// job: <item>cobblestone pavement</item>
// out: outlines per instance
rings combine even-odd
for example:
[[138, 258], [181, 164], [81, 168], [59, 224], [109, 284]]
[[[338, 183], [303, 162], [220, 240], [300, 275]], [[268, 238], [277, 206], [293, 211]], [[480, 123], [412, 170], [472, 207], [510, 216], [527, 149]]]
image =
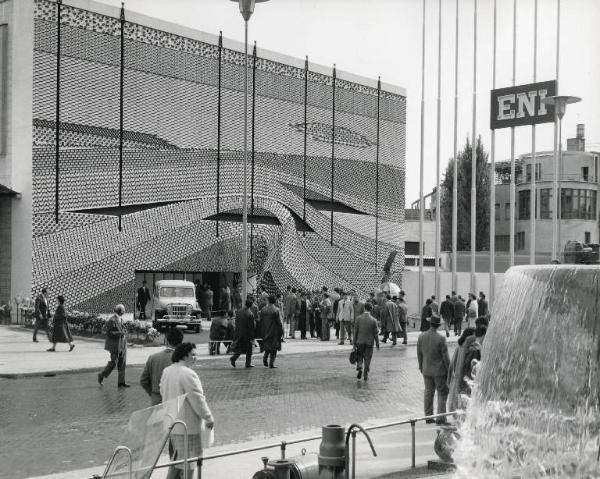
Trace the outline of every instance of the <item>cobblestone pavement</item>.
[[[354, 422], [421, 414], [423, 384], [417, 368], [416, 347], [391, 349], [388, 345], [382, 345], [381, 351], [374, 354], [371, 377], [367, 383], [356, 380], [354, 368], [348, 362], [348, 352], [339, 351], [310, 354], [282, 355], [278, 358], [279, 370], [263, 369], [259, 358], [255, 357], [256, 368], [244, 369], [242, 357], [236, 369], [231, 368], [226, 356], [205, 361], [197, 367], [210, 406], [216, 419], [216, 446], [303, 432], [312, 433], [326, 423], [348, 424]], [[149, 406], [148, 397], [137, 383], [142, 368], [127, 368], [127, 379], [134, 387], [119, 390], [116, 386], [116, 372], [99, 388], [94, 372], [19, 379], [0, 379], [0, 478], [21, 478], [96, 466], [105, 462], [118, 442], [131, 412]]]

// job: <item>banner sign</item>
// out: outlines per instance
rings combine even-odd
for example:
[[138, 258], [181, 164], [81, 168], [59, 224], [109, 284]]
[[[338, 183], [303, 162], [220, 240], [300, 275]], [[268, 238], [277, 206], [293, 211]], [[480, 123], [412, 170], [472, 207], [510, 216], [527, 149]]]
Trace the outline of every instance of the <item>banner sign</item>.
[[491, 91], [491, 107], [490, 128], [494, 129], [543, 123], [554, 122], [554, 106], [542, 103], [542, 99], [556, 95], [556, 80], [547, 81], [498, 89]]

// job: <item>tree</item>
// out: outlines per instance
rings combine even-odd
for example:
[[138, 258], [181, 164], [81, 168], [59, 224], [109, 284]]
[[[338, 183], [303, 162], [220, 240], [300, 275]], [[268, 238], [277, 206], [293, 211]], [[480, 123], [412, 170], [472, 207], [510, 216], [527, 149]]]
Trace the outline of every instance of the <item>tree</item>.
[[[457, 218], [457, 251], [463, 251], [470, 250], [471, 218], [471, 181], [472, 147], [467, 137], [465, 146], [457, 155], [457, 171], [458, 175], [457, 190]], [[484, 150], [480, 137], [478, 137], [476, 147], [476, 251], [489, 250], [489, 207], [490, 185], [488, 155]], [[452, 220], [453, 200], [454, 158], [448, 162], [444, 179], [441, 183], [441, 249], [449, 252], [452, 248]]]

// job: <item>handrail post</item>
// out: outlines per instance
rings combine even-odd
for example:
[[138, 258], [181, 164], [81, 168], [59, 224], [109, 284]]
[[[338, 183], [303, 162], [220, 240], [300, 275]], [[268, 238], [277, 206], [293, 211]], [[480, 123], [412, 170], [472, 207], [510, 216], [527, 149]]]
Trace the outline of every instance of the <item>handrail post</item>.
[[[184, 468], [183, 473], [183, 479], [188, 479], [188, 459], [189, 447], [188, 440], [189, 442], [187, 426], [185, 422], [181, 420], [177, 420], [173, 422], [173, 426], [178, 423], [183, 425], [184, 429], [184, 460], [183, 464]], [[172, 434], [172, 428], [171, 431]]]
[[202, 479], [202, 471], [203, 461], [203, 457], [198, 457], [197, 461], [198, 473], [198, 479]]
[[416, 423], [415, 419], [410, 421], [411, 427], [411, 449], [412, 447], [411, 456], [411, 467], [414, 468], [416, 467]]
[[280, 445], [281, 451], [281, 459], [284, 460], [285, 460], [286, 452], [286, 441], [281, 441], [281, 447]]
[[128, 456], [128, 463], [129, 479], [133, 479], [132, 458], [132, 454], [131, 449], [125, 446], [118, 446], [114, 451], [108, 464], [107, 465], [103, 474], [101, 477], [105, 478], [117, 455], [121, 451], [126, 451]]
[[356, 430], [353, 430], [352, 433], [352, 479], [355, 479], [356, 461]]

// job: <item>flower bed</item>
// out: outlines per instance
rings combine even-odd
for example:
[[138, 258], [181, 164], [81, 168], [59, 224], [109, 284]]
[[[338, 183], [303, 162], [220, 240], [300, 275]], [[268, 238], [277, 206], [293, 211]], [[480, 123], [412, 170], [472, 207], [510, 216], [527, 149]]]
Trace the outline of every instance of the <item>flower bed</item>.
[[[73, 310], [66, 312], [68, 324], [73, 335], [92, 337], [100, 336], [104, 338], [104, 326], [108, 319], [108, 317]], [[156, 329], [151, 326], [151, 322], [134, 319], [126, 319], [123, 322], [127, 332], [129, 341], [138, 344], [156, 344], [160, 334]], [[21, 307], [20, 309], [24, 322], [24, 327], [33, 328], [35, 324], [34, 308], [30, 307]]]

